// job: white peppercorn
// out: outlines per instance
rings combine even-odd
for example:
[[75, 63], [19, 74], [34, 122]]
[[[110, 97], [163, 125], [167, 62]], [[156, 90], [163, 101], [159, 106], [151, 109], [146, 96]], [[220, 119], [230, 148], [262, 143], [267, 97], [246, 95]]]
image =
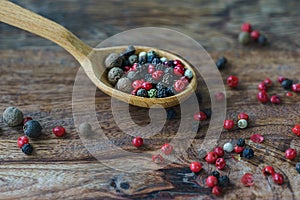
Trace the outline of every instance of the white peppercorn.
[[234, 147], [233, 147], [232, 143], [228, 143], [230, 142], [226, 143], [223, 145], [224, 152], [225, 151], [229, 153], [233, 151]]
[[114, 67], [110, 69], [108, 73], [108, 79], [111, 84], [115, 85], [119, 79], [123, 76], [124, 73], [122, 69], [118, 67]]
[[111, 53], [105, 60], [105, 67], [109, 69], [113, 68], [114, 67], [121, 67], [122, 65], [123, 59], [116, 53]]
[[8, 109], [7, 107], [3, 113], [3, 121], [9, 126], [17, 126], [21, 124], [23, 119], [23, 115], [22, 110], [21, 112], [18, 108], [12, 107], [8, 107]]
[[117, 89], [124, 92], [131, 92], [132, 88], [132, 83], [129, 78], [125, 77], [121, 78], [120, 78], [117, 83], [116, 86]]

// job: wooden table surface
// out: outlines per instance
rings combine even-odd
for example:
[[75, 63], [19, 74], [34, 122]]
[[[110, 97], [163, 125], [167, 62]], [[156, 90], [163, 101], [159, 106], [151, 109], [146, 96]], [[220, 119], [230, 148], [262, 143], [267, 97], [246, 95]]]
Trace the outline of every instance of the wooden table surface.
[[[168, 0], [142, 1], [90, 1], [69, 0], [51, 1], [27, 1], [13, 0], [18, 4], [53, 20], [66, 27], [90, 46], [95, 46], [103, 40], [115, 34], [129, 29], [149, 26], [170, 28], [188, 35], [204, 46], [215, 61], [221, 54], [227, 57], [230, 63], [221, 73], [224, 82], [230, 74], [237, 75], [240, 79], [240, 86], [233, 91], [226, 86], [227, 100], [227, 118], [235, 118], [239, 112], [247, 112], [250, 116], [250, 126], [245, 130], [223, 131], [218, 144], [222, 145], [226, 142], [242, 137], [246, 138], [247, 145], [255, 149], [255, 158], [248, 160], [243, 158], [239, 161], [226, 155], [228, 167], [221, 173], [229, 175], [231, 182], [221, 197], [216, 198], [203, 183], [208, 173], [215, 168], [201, 159], [205, 169], [196, 177], [190, 173], [188, 166], [174, 163], [160, 169], [143, 173], [128, 173], [116, 170], [100, 162], [91, 155], [83, 144], [75, 127], [72, 109], [72, 94], [75, 77], [80, 66], [71, 55], [51, 42], [21, 30], [0, 23], [0, 98], [0, 109], [4, 110], [7, 106], [16, 106], [22, 110], [24, 114], [40, 121], [43, 126], [43, 135], [38, 139], [30, 141], [35, 150], [32, 156], [25, 156], [16, 145], [18, 137], [22, 135], [22, 127], [8, 127], [0, 120], [0, 199], [222, 199], [300, 199], [300, 176], [295, 169], [295, 163], [300, 161], [299, 156], [293, 161], [285, 160], [284, 150], [292, 146], [300, 152], [300, 140], [290, 131], [294, 124], [300, 123], [300, 96], [286, 97], [285, 92], [276, 81], [279, 74], [299, 82], [300, 72], [300, 50], [299, 28], [300, 24], [299, 1], [264, 0], [260, 1], [199, 1], [177, 2]], [[97, 90], [95, 96], [96, 110], [98, 119], [107, 120], [102, 126], [112, 142], [127, 151], [144, 152], [148, 149], [135, 150], [130, 144], [130, 138], [119, 130], [111, 114], [110, 97]], [[240, 25], [247, 20], [264, 33], [271, 42], [266, 48], [255, 45], [241, 46], [237, 41]], [[282, 105], [260, 104], [255, 98], [258, 83], [267, 77], [271, 78], [274, 84], [269, 93], [281, 95], [283, 101]], [[166, 123], [164, 130], [145, 142], [153, 149], [157, 149], [175, 135], [181, 119], [180, 115]], [[196, 146], [201, 144], [208, 128], [209, 121], [201, 123], [202, 127], [197, 134], [188, 150], [189, 156], [185, 163], [198, 159]], [[285, 182], [282, 186], [275, 185], [270, 177], [262, 177], [261, 170], [265, 165], [273, 165], [278, 172], [284, 173]], [[131, 117], [140, 125], [149, 124], [148, 110], [130, 106]], [[250, 188], [244, 187], [240, 181], [243, 173], [254, 173], [255, 185]], [[210, 101], [207, 90], [205, 86], [197, 88], [202, 95], [201, 108], [210, 108]], [[57, 138], [50, 132], [55, 125], [63, 125], [68, 132], [65, 138]], [[265, 136], [265, 141], [259, 145], [248, 140], [253, 133], [259, 133]], [[173, 108], [179, 113], [179, 106]], [[135, 163], [126, 163], [127, 167]]]

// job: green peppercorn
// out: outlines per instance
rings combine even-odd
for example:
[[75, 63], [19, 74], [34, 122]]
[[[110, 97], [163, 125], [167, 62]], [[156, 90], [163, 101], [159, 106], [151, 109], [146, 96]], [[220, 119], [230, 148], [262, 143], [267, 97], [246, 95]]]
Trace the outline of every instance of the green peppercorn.
[[32, 138], [36, 138], [40, 136], [42, 132], [40, 131], [42, 131], [42, 127], [38, 121], [34, 120], [29, 120], [31, 121], [27, 121], [24, 125], [23, 128], [25, 135]]
[[132, 65], [135, 63], [137, 63], [138, 59], [138, 56], [136, 55], [131, 55], [128, 59], [128, 60], [131, 66]]
[[191, 70], [187, 69], [186, 69], [184, 73], [184, 76], [188, 77], [190, 80], [193, 76], [193, 74]]
[[148, 92], [149, 99], [150, 98], [156, 98], [157, 96], [157, 90], [155, 89], [150, 89]]
[[132, 83], [129, 78], [125, 77], [121, 78], [120, 78], [117, 83], [116, 86], [117, 89], [124, 92], [129, 93], [131, 90], [132, 92]]
[[118, 67], [114, 67], [110, 69], [108, 73], [108, 79], [111, 84], [115, 85], [119, 79], [123, 76], [124, 73], [122, 69]]
[[23, 115], [22, 110], [21, 112], [18, 108], [12, 107], [8, 107], [8, 109], [7, 107], [3, 113], [3, 121], [9, 126], [17, 126], [21, 124], [23, 119]]
[[244, 45], [248, 44], [251, 40], [251, 38], [250, 33], [246, 32], [240, 32], [239, 36], [238, 37], [239, 42]]
[[238, 120], [238, 127], [242, 129], [246, 128], [248, 125], [248, 124], [247, 120], [243, 119], [239, 119], [241, 120]]

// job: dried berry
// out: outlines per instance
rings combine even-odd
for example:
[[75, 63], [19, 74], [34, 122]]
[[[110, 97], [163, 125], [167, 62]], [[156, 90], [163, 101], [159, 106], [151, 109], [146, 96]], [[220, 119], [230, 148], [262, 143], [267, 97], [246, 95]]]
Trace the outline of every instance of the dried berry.
[[26, 122], [24, 126], [23, 127], [24, 132], [26, 136], [33, 138], [35, 138], [39, 137], [42, 133], [41, 130], [42, 132], [42, 127], [38, 121], [34, 120], [29, 120], [31, 121]]
[[223, 175], [219, 177], [218, 180], [218, 184], [220, 187], [224, 187], [228, 186], [230, 181], [228, 176], [227, 175]]
[[224, 57], [222, 56], [217, 60], [216, 65], [219, 70], [220, 70], [224, 69], [227, 62], [227, 59]]
[[137, 96], [144, 97], [148, 97], [148, 93], [147, 90], [146, 90], [142, 88], [140, 89], [138, 89], [137, 92]]
[[133, 137], [132, 143], [135, 147], [139, 147], [143, 145], [143, 139], [140, 137], [135, 137], [134, 139]]
[[243, 155], [244, 158], [250, 159], [254, 157], [254, 151], [250, 148], [245, 148], [242, 155]]
[[213, 171], [211, 174], [211, 175], [216, 177], [218, 179], [220, 175], [221, 174], [217, 171]]
[[28, 155], [32, 154], [33, 150], [33, 148], [28, 142], [26, 145], [25, 143], [22, 147], [22, 152], [27, 155]]
[[195, 173], [199, 172], [202, 168], [202, 167], [201, 163], [197, 162], [192, 162], [190, 165], [190, 170]]
[[9, 126], [17, 126], [21, 124], [23, 120], [23, 115], [22, 111], [17, 108], [13, 107], [9, 107], [5, 109], [3, 113], [3, 121]]
[[241, 138], [240, 137], [237, 141], [237, 146], [244, 147], [245, 145], [245, 139]]
[[283, 89], [287, 90], [290, 90], [293, 84], [293, 81], [289, 79], [284, 79], [281, 84], [282, 88], [283, 86]]
[[249, 187], [254, 185], [254, 180], [253, 175], [249, 173], [246, 173], [242, 176], [241, 181], [244, 185], [244, 186]]
[[64, 136], [66, 132], [64, 127], [60, 126], [57, 126], [52, 129], [53, 134], [57, 137], [63, 137]]

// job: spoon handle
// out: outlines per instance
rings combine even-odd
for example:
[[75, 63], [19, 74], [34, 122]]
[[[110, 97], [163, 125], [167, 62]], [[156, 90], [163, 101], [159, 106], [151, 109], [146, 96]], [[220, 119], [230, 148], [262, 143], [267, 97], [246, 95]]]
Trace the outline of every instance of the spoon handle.
[[35, 34], [45, 38], [57, 44], [66, 50], [71, 54], [82, 64], [83, 61], [92, 50], [93, 49], [84, 43], [73, 34], [65, 28], [58, 24], [52, 21], [32, 12], [21, 7], [11, 2], [4, 0], [0, 0], [0, 21], [27, 31]]

